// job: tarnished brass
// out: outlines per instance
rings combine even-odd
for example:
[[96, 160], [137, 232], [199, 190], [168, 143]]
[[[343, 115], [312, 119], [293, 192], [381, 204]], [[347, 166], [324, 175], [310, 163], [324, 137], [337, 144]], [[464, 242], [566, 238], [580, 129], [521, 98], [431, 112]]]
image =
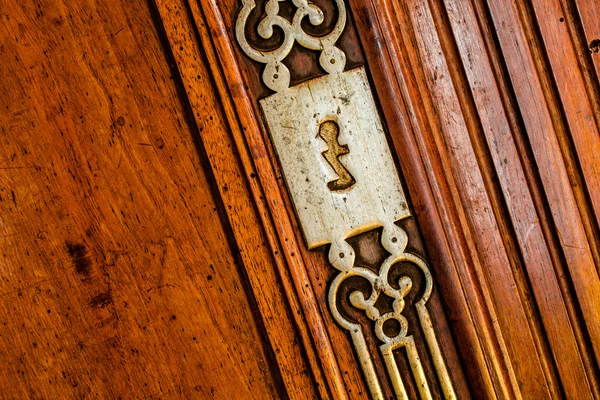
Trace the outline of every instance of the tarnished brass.
[[349, 153], [348, 145], [340, 145], [338, 140], [339, 136], [339, 125], [334, 121], [329, 120], [322, 123], [319, 128], [319, 136], [328, 144], [328, 149], [321, 153], [334, 170], [339, 177], [326, 183], [330, 190], [335, 191], [339, 191], [347, 189], [353, 186], [356, 182], [354, 178], [338, 158]]

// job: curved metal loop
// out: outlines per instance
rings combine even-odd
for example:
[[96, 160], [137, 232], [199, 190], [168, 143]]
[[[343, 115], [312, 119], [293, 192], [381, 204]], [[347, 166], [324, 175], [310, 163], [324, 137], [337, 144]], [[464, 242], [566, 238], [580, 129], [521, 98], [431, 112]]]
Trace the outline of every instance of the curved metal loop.
[[[402, 315], [405, 305], [405, 298], [413, 288], [413, 283], [409, 276], [401, 276], [398, 280], [398, 289], [389, 284], [389, 274], [392, 267], [399, 262], [406, 262], [416, 266], [424, 273], [425, 285], [422, 296], [414, 305], [431, 354], [435, 368], [444, 390], [445, 399], [456, 399], [456, 397], [440, 347], [436, 337], [426, 304], [431, 295], [433, 286], [432, 276], [426, 263], [419, 257], [406, 251], [409, 235], [392, 222], [384, 226], [381, 238], [381, 244], [390, 254], [383, 262], [378, 272], [354, 265], [354, 253], [349, 257], [340, 257], [342, 248], [348, 254], [349, 244], [343, 240], [333, 243], [330, 249], [329, 259], [339, 272], [332, 282], [328, 294], [328, 301], [331, 313], [337, 323], [350, 333], [369, 386], [373, 398], [384, 399], [381, 387], [365, 337], [362, 326], [358, 323], [349, 320], [342, 315], [338, 301], [339, 291], [344, 281], [352, 277], [360, 277], [367, 280], [371, 285], [372, 290], [367, 299], [360, 290], [351, 291], [349, 299], [354, 307], [364, 311], [366, 316], [374, 322], [375, 335], [382, 342], [379, 346], [397, 398], [409, 399], [393, 354], [394, 349], [406, 347], [410, 368], [418, 385], [421, 398], [432, 399], [426, 376], [421, 363], [413, 335], [408, 335], [408, 320]], [[393, 299], [392, 311], [382, 314], [375, 305], [382, 294], [389, 296]], [[399, 325], [398, 332], [392, 337], [384, 333], [384, 325], [391, 320], [395, 320]]]
[[284, 37], [282, 44], [276, 49], [269, 51], [262, 51], [255, 48], [248, 42], [246, 35], [246, 27], [250, 13], [256, 6], [255, 0], [242, 0], [243, 5], [236, 22], [236, 38], [240, 46], [246, 55], [256, 61], [267, 65], [262, 75], [265, 85], [276, 92], [289, 88], [290, 80], [290, 70], [281, 62], [288, 56], [296, 41], [303, 47], [313, 50], [321, 51], [319, 62], [322, 68], [329, 73], [338, 73], [343, 72], [346, 62], [345, 53], [335, 46], [345, 27], [347, 19], [346, 7], [343, 0], [335, 0], [338, 11], [338, 18], [334, 27], [328, 34], [320, 37], [313, 36], [304, 31], [302, 27], [302, 22], [307, 16], [311, 25], [318, 26], [324, 22], [324, 16], [322, 10], [314, 4], [309, 4], [308, 0], [291, 0], [297, 8], [291, 22], [278, 15], [280, 10], [279, 3], [289, 0], [268, 0], [265, 6], [266, 15], [259, 23], [257, 29], [258, 35], [264, 39], [270, 39], [274, 32], [274, 26], [278, 27], [283, 31]]
[[[424, 273], [425, 287], [422, 297], [416, 303], [425, 304], [429, 299], [433, 287], [432, 276], [425, 262], [419, 257], [413, 254], [405, 252], [408, 241], [406, 233], [393, 223], [384, 227], [382, 238], [382, 246], [391, 253], [384, 261], [378, 273], [366, 268], [354, 266], [354, 253], [347, 250], [350, 246], [345, 241], [333, 243], [330, 249], [329, 258], [331, 263], [340, 271], [331, 284], [329, 292], [329, 304], [334, 318], [338, 324], [347, 330], [356, 330], [360, 325], [346, 319], [339, 311], [338, 294], [343, 282], [351, 277], [360, 277], [368, 281], [371, 285], [372, 290], [367, 299], [361, 291], [353, 291], [349, 297], [350, 303], [356, 308], [364, 311], [366, 316], [375, 322], [375, 333], [380, 340], [385, 343], [393, 343], [406, 336], [408, 329], [408, 322], [401, 314], [405, 306], [405, 298], [413, 288], [413, 282], [408, 276], [399, 277], [397, 289], [389, 283], [389, 274], [392, 266], [400, 262], [406, 262], [416, 266]], [[393, 311], [382, 315], [375, 305], [382, 294], [393, 299]], [[389, 319], [394, 319], [401, 325], [398, 334], [393, 337], [386, 335], [383, 330], [384, 325]], [[340, 257], [342, 245], [346, 254], [353, 255], [345, 259]]]

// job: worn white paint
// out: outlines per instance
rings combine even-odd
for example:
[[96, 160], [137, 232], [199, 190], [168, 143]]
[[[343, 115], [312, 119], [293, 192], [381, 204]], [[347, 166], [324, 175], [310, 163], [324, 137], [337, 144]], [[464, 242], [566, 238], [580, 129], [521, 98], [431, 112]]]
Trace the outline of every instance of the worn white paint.
[[[307, 245], [311, 249], [386, 225], [410, 216], [405, 197], [372, 94], [365, 70], [361, 67], [347, 72], [331, 74], [302, 83], [263, 99], [260, 103], [298, 215]], [[338, 177], [321, 153], [329, 148], [324, 140], [318, 136], [319, 125], [326, 120], [334, 120], [340, 127], [339, 144], [349, 146], [349, 153], [338, 158], [357, 181], [351, 188], [339, 192], [331, 191], [326, 184]]]

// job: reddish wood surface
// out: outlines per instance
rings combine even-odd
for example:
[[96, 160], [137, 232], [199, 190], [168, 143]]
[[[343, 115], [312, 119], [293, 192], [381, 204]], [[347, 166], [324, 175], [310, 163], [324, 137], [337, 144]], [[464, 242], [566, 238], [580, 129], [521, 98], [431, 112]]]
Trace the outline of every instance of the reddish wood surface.
[[[124, 398], [272, 398], [286, 395], [265, 335], [225, 215], [212, 182], [208, 160], [196, 145], [196, 128], [182, 102], [148, 5], [143, 2], [7, 2], [0, 5], [0, 89], [1, 97], [0, 232], [0, 361], [0, 399]], [[294, 349], [294, 335], [286, 316], [277, 284], [267, 286], [262, 301], [271, 301], [277, 309], [284, 346], [276, 351]], [[213, 133], [225, 132], [222, 112], [216, 104], [206, 99], [198, 111], [206, 120], [220, 120], [207, 128]], [[263, 268], [270, 269], [269, 253], [259, 252], [261, 243], [249, 242], [263, 258]], [[310, 397], [311, 384], [304, 372], [295, 375]], [[213, 91], [209, 78], [195, 83], [202, 91]], [[295, 368], [304, 369], [302, 357], [290, 352]], [[271, 279], [268, 271], [261, 275], [262, 279]]]
[[[451, 194], [437, 193], [439, 210], [457, 203], [464, 236], [475, 263], [459, 265], [460, 274], [473, 267], [484, 298], [479, 302], [467, 291], [470, 309], [480, 308], [492, 315], [498, 351], [482, 342], [494, 381], [493, 390], [500, 397], [543, 397], [594, 398], [598, 396], [598, 359], [593, 353], [599, 349], [594, 339], [600, 309], [597, 294], [597, 223], [593, 203], [598, 176], [593, 149], [597, 140], [592, 91], [586, 92], [587, 81], [579, 78], [579, 91], [560, 92], [561, 79], [579, 74], [574, 56], [570, 66], [562, 59], [551, 64], [547, 54], [559, 52], [568, 53], [577, 41], [568, 36], [558, 39], [549, 37], [552, 31], [536, 31], [536, 27], [552, 22], [550, 15], [536, 15], [525, 3], [432, 1], [426, 2], [374, 2], [389, 12], [380, 20], [401, 87], [397, 90], [416, 117], [422, 159], [435, 164], [439, 155], [441, 163], [431, 169], [432, 185], [447, 185]], [[568, 123], [569, 105], [578, 98], [583, 108], [581, 118], [590, 123], [589, 129]], [[440, 229], [428, 235], [429, 225], [421, 224], [430, 243], [440, 242]], [[398, 147], [402, 161], [416, 157], [404, 144]], [[486, 366], [481, 364], [468, 370], [471, 376], [485, 375]], [[515, 16], [514, 25], [509, 25], [507, 20], [493, 19], [495, 15]], [[379, 84], [381, 88], [390, 89], [388, 76], [383, 73]], [[428, 218], [431, 210], [417, 208], [419, 218]], [[520, 94], [534, 86], [541, 82], [537, 96], [532, 92]], [[385, 50], [368, 58], [379, 62], [385, 55]], [[527, 39], [520, 42], [514, 35], [522, 30]], [[545, 115], [549, 117], [546, 127], [538, 121]], [[567, 241], [577, 238], [579, 245], [571, 246]], [[475, 328], [486, 336], [483, 323]], [[578, 139], [587, 148], [579, 150], [576, 145]], [[373, 23], [365, 23], [365, 32], [369, 32]], [[486, 384], [487, 398], [494, 395]], [[398, 142], [406, 141], [401, 130]], [[395, 109], [390, 105], [389, 113], [395, 117]], [[359, 15], [369, 15], [367, 6]], [[411, 185], [411, 173], [407, 173], [407, 182]], [[557, 143], [552, 151], [547, 146]]]
[[[141, 2], [8, 1], [0, 5], [0, 143], [0, 297], [1, 398], [354, 398], [365, 398], [367, 389], [348, 336], [331, 319], [325, 298], [334, 272], [327, 262], [326, 249], [307, 252], [256, 101], [269, 93], [259, 80], [262, 67], [240, 53], [232, 33], [239, 0], [161, 0]], [[600, 87], [598, 5], [592, 0], [536, 0], [509, 2], [498, 0], [348, 0], [350, 23], [339, 44], [348, 55], [348, 68], [366, 64], [395, 151], [415, 216], [401, 224], [409, 232], [412, 251], [428, 259], [437, 282], [430, 309], [459, 398], [600, 398]], [[288, 59], [294, 83], [320, 74], [314, 53], [296, 49]], [[350, 240], [362, 265], [376, 265], [381, 256], [376, 231]], [[315, 0], [328, 14], [333, 11], [332, 1]], [[424, 361], [428, 375], [433, 373], [426, 354]], [[376, 368], [383, 374], [383, 362], [376, 357]], [[390, 383], [383, 380], [384, 391], [391, 396]]]

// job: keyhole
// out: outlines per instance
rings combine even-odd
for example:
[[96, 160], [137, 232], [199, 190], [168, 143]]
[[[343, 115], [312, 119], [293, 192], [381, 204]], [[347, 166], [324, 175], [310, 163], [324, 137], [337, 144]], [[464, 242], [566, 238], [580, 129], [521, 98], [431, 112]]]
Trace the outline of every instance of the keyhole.
[[328, 144], [328, 149], [322, 152], [323, 156], [339, 177], [327, 183], [328, 188], [333, 191], [339, 191], [347, 189], [354, 185], [356, 181], [345, 166], [341, 162], [338, 158], [349, 153], [349, 149], [347, 145], [340, 145], [339, 140], [339, 125], [334, 121], [324, 121], [319, 127], [319, 136]]

